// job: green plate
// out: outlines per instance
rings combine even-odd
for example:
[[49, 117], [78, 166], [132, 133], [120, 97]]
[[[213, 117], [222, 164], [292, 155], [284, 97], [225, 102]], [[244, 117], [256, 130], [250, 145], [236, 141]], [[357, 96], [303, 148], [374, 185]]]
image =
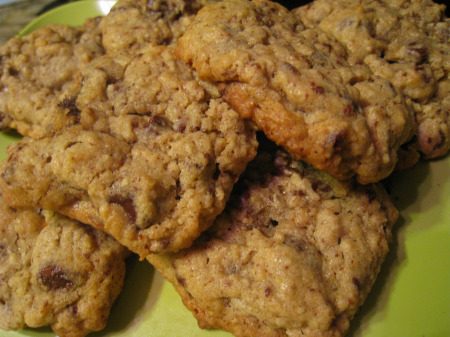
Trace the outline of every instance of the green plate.
[[71, 25], [82, 25], [85, 19], [105, 15], [110, 11], [111, 7], [115, 4], [116, 0], [88, 0], [84, 1], [76, 1], [53, 9], [43, 14], [31, 22], [22, 30], [20, 34], [23, 35], [51, 23], [55, 23]]
[[[450, 165], [450, 157], [444, 159], [421, 163], [409, 171], [395, 174], [389, 178], [393, 200], [400, 211], [401, 216], [394, 231], [394, 243], [373, 290], [370, 294], [360, 312], [353, 321], [348, 337], [450, 337], [450, 183], [448, 177]], [[107, 329], [89, 336], [146, 337], [231, 337], [231, 334], [216, 330], [201, 330], [190, 312], [184, 308], [179, 297], [171, 285], [167, 282], [147, 263], [131, 259], [128, 263], [126, 284], [111, 313]], [[114, 1], [79, 1], [57, 8], [36, 19], [23, 30], [24, 34], [49, 23], [81, 24], [85, 18], [106, 14]], [[0, 331], [0, 337], [35, 336], [55, 336], [48, 327], [41, 329], [26, 329], [20, 332], [10, 332]], [[0, 159], [5, 158], [5, 148], [9, 143], [17, 141], [19, 137], [14, 134], [0, 134]]]

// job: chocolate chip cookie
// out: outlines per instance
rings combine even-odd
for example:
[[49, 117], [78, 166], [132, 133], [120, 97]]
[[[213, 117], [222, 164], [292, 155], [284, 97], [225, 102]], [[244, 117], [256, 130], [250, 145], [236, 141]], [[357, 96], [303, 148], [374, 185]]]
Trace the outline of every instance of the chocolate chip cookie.
[[103, 44], [108, 53], [112, 53], [127, 49], [140, 48], [149, 43], [162, 44], [169, 44], [177, 40], [198, 10], [205, 4], [214, 0], [159, 0], [155, 1], [139, 0], [119, 0], [102, 22]]
[[224, 100], [231, 104], [243, 117], [252, 119], [269, 137], [297, 157], [342, 179], [357, 175], [359, 182], [366, 183], [380, 180], [390, 174], [397, 160], [397, 148], [409, 139], [414, 129], [413, 112], [405, 103], [402, 95], [393, 89], [389, 82], [375, 76], [366, 65], [350, 65], [344, 57], [338, 57], [338, 53], [324, 54], [323, 46], [315, 47], [316, 41], [308, 39], [301, 33], [305, 28], [298, 19], [282, 6], [266, 0], [244, 1], [239, 0], [210, 4], [199, 11], [193, 22], [179, 41], [177, 55], [199, 72], [201, 79], [222, 83], [221, 90]]
[[187, 306], [198, 320], [201, 328], [221, 328], [238, 336], [343, 336], [349, 327], [349, 323], [370, 290], [388, 250], [388, 244], [391, 239], [391, 228], [398, 215], [382, 186], [377, 184], [360, 185], [352, 181], [340, 182], [325, 172], [315, 170], [295, 160], [283, 151], [262, 146], [257, 157], [249, 166], [234, 190], [226, 210], [219, 216], [214, 225], [189, 248], [174, 254], [151, 254], [147, 259], [173, 284]]
[[11, 39], [4, 45], [0, 46], [0, 129], [17, 129], [19, 133], [33, 137], [40, 137], [77, 121], [73, 111], [66, 112], [59, 103], [65, 96], [67, 91], [80, 82], [76, 80], [80, 69], [84, 67], [93, 59], [104, 53], [99, 25], [101, 18], [89, 19], [80, 27], [52, 24], [37, 30], [25, 36]]
[[37, 140], [25, 139], [7, 149], [10, 157], [2, 164], [1, 183], [4, 197], [8, 204], [15, 207], [31, 205], [60, 212], [68, 216], [106, 231], [127, 247], [143, 257], [152, 252], [175, 251], [189, 246], [198, 235], [211, 225], [215, 218], [223, 209], [234, 184], [249, 162], [256, 154], [257, 143], [254, 130], [250, 124], [240, 118], [239, 114], [220, 98], [214, 86], [197, 80], [195, 74], [180, 60], [174, 56], [173, 47], [151, 45], [134, 53], [124, 52], [116, 55], [99, 58], [84, 71], [81, 90], [73, 97], [73, 103], [70, 108], [78, 111], [79, 124], [68, 128], [53, 136]]
[[344, 0], [335, 1], [317, 0], [293, 12], [309, 27], [317, 27], [330, 34], [345, 45], [350, 52], [349, 59], [352, 63], [365, 62], [375, 74], [386, 79], [412, 102], [418, 126], [416, 136], [409, 146], [410, 151], [419, 151], [424, 158], [433, 158], [444, 156], [450, 148], [449, 132], [450, 128], [450, 82], [449, 78], [450, 62], [450, 21], [445, 15], [445, 7], [430, 0], [413, 1], [409, 0], [396, 1]]
[[67, 97], [70, 91], [77, 90], [83, 79], [80, 71], [95, 58], [106, 53], [113, 53], [124, 50], [138, 49], [148, 44], [171, 44], [184, 32], [186, 26], [201, 7], [209, 1], [205, 0], [188, 1], [182, 0], [159, 1], [119, 0], [105, 18], [87, 19], [82, 27], [72, 27], [64, 25], [49, 25], [28, 35], [12, 39], [0, 48], [0, 129], [16, 129], [22, 134], [36, 138], [57, 131], [68, 125], [78, 123], [77, 110], [72, 108], [73, 102]]
[[51, 326], [55, 333], [62, 337], [81, 337], [93, 331], [97, 331], [104, 328], [111, 308], [122, 288], [125, 272], [125, 258], [129, 252], [110, 236], [91, 227], [49, 212], [45, 216], [39, 211], [31, 209], [17, 209], [8, 207], [0, 198], [0, 313], [0, 328], [7, 330], [19, 330], [26, 326], [31, 327]]

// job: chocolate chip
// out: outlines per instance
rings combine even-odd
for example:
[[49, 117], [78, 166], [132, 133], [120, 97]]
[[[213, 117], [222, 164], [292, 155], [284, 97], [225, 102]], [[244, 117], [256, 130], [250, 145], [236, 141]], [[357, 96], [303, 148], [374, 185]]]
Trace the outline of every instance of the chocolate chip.
[[8, 68], [8, 73], [10, 76], [17, 77], [20, 73], [17, 69], [13, 68]]
[[171, 129], [173, 128], [172, 124], [169, 120], [164, 117], [159, 115], [154, 115], [156, 116], [152, 116], [149, 122], [148, 129], [151, 133], [153, 133], [157, 135], [159, 135], [161, 130], [166, 129]]
[[318, 86], [316, 83], [312, 82], [311, 81], [311, 86], [313, 91], [317, 94], [324, 94], [325, 90], [322, 86]]
[[154, 115], [156, 116], [152, 116], [150, 120], [150, 124], [159, 126], [164, 127], [166, 127], [170, 125], [170, 121], [168, 121], [165, 117], [158, 115]]
[[79, 116], [81, 111], [77, 108], [76, 104], [77, 98], [76, 96], [70, 96], [72, 97], [67, 97], [61, 102], [60, 102], [57, 106], [66, 110], [70, 110], [68, 111], [68, 115], [74, 116], [77, 117]]
[[186, 127], [186, 125], [184, 124], [180, 124], [176, 127], [176, 131], [180, 133], [183, 133], [185, 131]]
[[72, 280], [68, 276], [66, 272], [61, 268], [57, 266], [51, 265], [44, 268], [40, 270], [38, 278], [44, 287], [51, 291], [61, 289], [68, 289], [72, 288], [74, 284]]
[[137, 213], [132, 199], [130, 198], [125, 198], [119, 195], [115, 195], [111, 197], [109, 201], [112, 203], [120, 205], [123, 208], [129, 219], [132, 223], [136, 223], [137, 217]]
[[307, 194], [302, 190], [296, 190], [298, 191], [294, 191], [293, 194], [300, 197], [304, 196]]
[[407, 49], [406, 50], [406, 56], [408, 60], [411, 60], [417, 64], [419, 64], [423, 62], [427, 59], [428, 53], [428, 51], [426, 47], [416, 42], [414, 42], [409, 44]]

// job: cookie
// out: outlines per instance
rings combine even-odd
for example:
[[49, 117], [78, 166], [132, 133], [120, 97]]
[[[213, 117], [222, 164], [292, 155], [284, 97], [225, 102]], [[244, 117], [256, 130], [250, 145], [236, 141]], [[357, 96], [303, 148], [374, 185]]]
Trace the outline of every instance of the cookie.
[[73, 103], [68, 97], [71, 91], [78, 90], [83, 79], [80, 71], [95, 58], [106, 53], [113, 54], [124, 50], [137, 49], [149, 44], [169, 44], [177, 40], [198, 10], [209, 1], [205, 0], [187, 1], [182, 0], [160, 1], [122, 0], [117, 2], [108, 15], [102, 18], [87, 19], [82, 27], [73, 27], [62, 25], [49, 25], [26, 36], [12, 39], [0, 48], [0, 125], [0, 129], [17, 129], [21, 134], [37, 138], [51, 133], [78, 122], [77, 109], [72, 109]]
[[4, 45], [0, 47], [0, 129], [17, 129], [19, 133], [33, 137], [40, 137], [71, 124], [76, 121], [76, 112], [65, 113], [63, 106], [59, 105], [66, 92], [80, 81], [76, 81], [78, 72], [93, 59], [104, 53], [99, 26], [100, 19], [87, 19], [83, 26], [75, 27], [53, 24], [37, 30], [25, 36], [11, 39]]
[[217, 88], [197, 81], [195, 75], [183, 62], [174, 56], [173, 47], [149, 46], [134, 54], [125, 52], [118, 55], [99, 58], [84, 71], [82, 89], [74, 96], [72, 109], [78, 109], [79, 124], [65, 129], [59, 134], [37, 140], [25, 139], [7, 149], [10, 157], [2, 164], [2, 178], [0, 183], [6, 203], [16, 207], [30, 205], [57, 211], [110, 233], [121, 243], [142, 257], [152, 252], [175, 251], [189, 246], [196, 237], [209, 226], [223, 209], [234, 184], [249, 162], [256, 154], [257, 143], [252, 126], [240, 118], [238, 113], [218, 97]]
[[449, 38], [450, 22], [445, 15], [445, 7], [430, 0], [410, 1], [412, 0], [392, 1], [347, 0], [331, 1], [317, 0], [308, 5], [299, 8], [293, 11], [309, 27], [317, 27], [330, 34], [346, 46], [350, 53], [349, 58], [351, 63], [366, 63], [375, 74], [386, 79], [406, 97], [412, 102], [418, 127], [415, 138], [408, 146], [411, 151], [419, 151], [423, 158], [435, 158], [446, 155], [450, 147], [449, 134], [450, 124], [449, 120], [450, 108], [450, 82], [449, 78], [450, 62], [450, 42]]
[[361, 185], [351, 182], [341, 182], [322, 171], [315, 170], [303, 164], [284, 152], [265, 148], [249, 166], [234, 190], [226, 209], [217, 219], [214, 225], [189, 248], [174, 254], [151, 254], [147, 258], [175, 287], [185, 304], [198, 320], [201, 328], [219, 328], [229, 331], [235, 336], [343, 336], [349, 327], [349, 323], [370, 290], [388, 250], [388, 244], [391, 239], [391, 228], [398, 215], [382, 186], [377, 184]]
[[111, 237], [100, 231], [56, 214], [47, 213], [46, 218], [37, 210], [9, 208], [1, 199], [0, 208], [0, 259], [1, 263], [0, 274], [0, 328], [7, 330], [20, 330], [25, 327], [38, 327], [50, 325], [55, 333], [62, 337], [66, 336], [79, 337], [104, 328], [112, 305], [122, 289], [125, 272], [125, 258], [128, 251]]
[[103, 44], [108, 53], [114, 53], [126, 49], [140, 48], [149, 43], [162, 44], [169, 44], [177, 40], [198, 10], [210, 0], [165, 0], [150, 1], [142, 0], [119, 0], [114, 6], [102, 22]]
[[315, 167], [327, 171], [342, 180], [356, 174], [360, 182], [367, 183], [380, 180], [390, 174], [397, 160], [396, 152], [399, 146], [410, 138], [414, 127], [412, 110], [406, 105], [401, 94], [395, 91], [387, 81], [375, 76], [366, 65], [349, 65], [345, 57], [337, 57], [338, 53], [325, 54], [322, 47], [316, 49], [314, 40], [307, 39], [301, 32], [304, 28], [299, 20], [281, 5], [265, 0], [251, 1], [227, 1], [203, 7], [179, 41], [177, 55], [199, 72], [199, 76], [203, 79], [222, 83], [223, 98], [245, 118], [251, 118], [273, 140], [298, 158], [306, 161]]

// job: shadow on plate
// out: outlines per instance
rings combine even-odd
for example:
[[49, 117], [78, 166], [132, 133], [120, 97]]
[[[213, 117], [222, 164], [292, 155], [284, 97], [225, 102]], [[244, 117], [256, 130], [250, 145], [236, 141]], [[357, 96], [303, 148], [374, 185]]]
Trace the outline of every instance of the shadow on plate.
[[140, 261], [136, 255], [132, 255], [127, 260], [127, 272], [123, 289], [112, 309], [106, 326], [104, 330], [91, 334], [88, 336], [97, 337], [106, 336], [111, 334], [123, 331], [124, 333], [134, 325], [139, 324], [140, 319], [146, 312], [150, 311], [152, 306], [156, 301], [155, 294], [160, 294], [160, 289], [155, 289], [155, 287], [161, 288], [161, 284], [154, 282], [155, 269], [146, 261]]
[[398, 235], [399, 229], [405, 225], [404, 218], [400, 217], [393, 230], [393, 241], [390, 245], [390, 250], [383, 264], [371, 291], [368, 295], [361, 309], [350, 323], [350, 328], [346, 336], [347, 337], [363, 337], [365, 331], [367, 331], [367, 326], [371, 324], [374, 320], [374, 315], [377, 314], [383, 313], [386, 306], [389, 301], [390, 291], [395, 281], [396, 275], [405, 258], [404, 248], [401, 242], [399, 242]]
[[389, 302], [390, 295], [398, 273], [405, 264], [408, 258], [405, 252], [405, 232], [408, 226], [415, 226], [409, 215], [410, 210], [420, 211], [423, 207], [423, 200], [431, 196], [438, 199], [430, 201], [439, 205], [439, 193], [433, 193], [435, 174], [430, 165], [443, 165], [440, 163], [433, 163], [433, 161], [421, 162], [411, 169], [400, 172], [395, 172], [384, 181], [386, 188], [391, 196], [392, 201], [399, 211], [399, 218], [392, 230], [393, 240], [390, 246], [390, 250], [373, 287], [361, 309], [356, 315], [351, 323], [349, 332], [345, 337], [363, 337], [365, 331], [369, 328], [367, 327], [377, 321], [382, 321], [384, 313]]

